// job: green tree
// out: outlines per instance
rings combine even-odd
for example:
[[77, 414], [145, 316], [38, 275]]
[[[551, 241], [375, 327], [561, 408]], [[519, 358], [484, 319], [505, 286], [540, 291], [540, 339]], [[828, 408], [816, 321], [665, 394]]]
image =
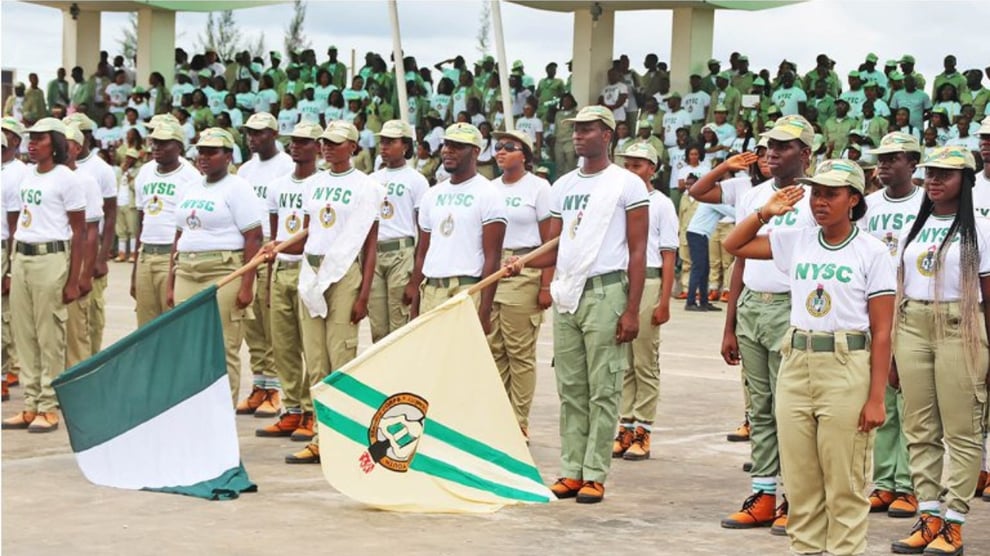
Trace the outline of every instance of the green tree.
[[486, 0], [482, 0], [482, 9], [479, 18], [479, 27], [477, 35], [477, 42], [476, 49], [483, 57], [489, 53], [490, 43], [491, 11], [491, 3]]
[[300, 52], [310, 47], [311, 43], [309, 39], [304, 36], [303, 27], [307, 9], [306, 2], [302, 0], [295, 0], [293, 7], [293, 16], [286, 30], [284, 42], [285, 53]]
[[199, 38], [199, 44], [202, 49], [212, 48], [217, 52], [221, 63], [228, 63], [233, 61], [236, 53], [240, 50], [242, 38], [241, 33], [235, 22], [233, 10], [220, 11], [218, 16], [214, 16], [214, 12], [209, 12], [205, 32]]
[[117, 41], [121, 49], [121, 53], [127, 61], [133, 61], [137, 52], [138, 18], [136, 13], [129, 13], [128, 25], [121, 30], [122, 35]]

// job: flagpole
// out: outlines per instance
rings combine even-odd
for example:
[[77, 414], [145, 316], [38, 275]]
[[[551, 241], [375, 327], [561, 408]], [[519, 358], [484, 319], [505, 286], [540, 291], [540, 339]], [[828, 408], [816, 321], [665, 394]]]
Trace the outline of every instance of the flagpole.
[[[501, 269], [484, 278], [479, 282], [467, 290], [468, 295], [472, 295], [481, 291], [504, 277], [508, 275], [508, 268], [502, 267]], [[519, 258], [518, 262], [524, 266], [530, 261], [556, 248], [559, 242], [559, 236], [548, 241], [532, 251]]]
[[400, 30], [399, 20], [396, 0], [389, 0], [389, 10], [392, 32], [393, 54], [393, 61], [400, 114], [401, 121], [409, 122], [409, 110], [405, 78], [404, 61], [401, 45]]
[[491, 0], [491, 9], [496, 45], [497, 65], [500, 81], [500, 90], [502, 99], [504, 120], [506, 132], [514, 130], [514, 117], [512, 109], [512, 100], [511, 91], [509, 85], [509, 76], [511, 69], [507, 62], [505, 50], [500, 4], [499, 0]]
[[[217, 281], [216, 285], [219, 289], [247, 273], [255, 269], [267, 261], [264, 252], [260, 252], [250, 261], [241, 267]], [[273, 249], [272, 253], [277, 254], [285, 250], [286, 248], [299, 242], [306, 238], [308, 234], [308, 229], [303, 229], [292, 237], [276, 245]]]

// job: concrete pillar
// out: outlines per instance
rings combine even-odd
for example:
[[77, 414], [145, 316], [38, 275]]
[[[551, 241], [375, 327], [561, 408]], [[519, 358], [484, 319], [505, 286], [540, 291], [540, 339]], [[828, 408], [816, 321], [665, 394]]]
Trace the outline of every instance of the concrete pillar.
[[705, 74], [707, 61], [711, 58], [713, 45], [714, 15], [716, 10], [706, 7], [698, 8], [673, 8], [673, 16], [671, 40], [671, 90], [685, 94], [690, 92], [689, 77], [692, 73]]
[[136, 74], [136, 82], [141, 86], [147, 88], [149, 74], [154, 71], [161, 72], [168, 87], [174, 79], [175, 65], [174, 51], [175, 47], [175, 12], [144, 8], [138, 11], [138, 30]]
[[99, 60], [101, 25], [101, 11], [80, 11], [75, 20], [68, 10], [63, 10], [63, 25], [62, 64], [68, 74], [77, 65], [82, 67], [87, 77], [95, 72]]
[[[614, 29], [615, 17], [614, 10], [601, 9], [601, 13], [595, 18], [592, 13], [592, 9], [578, 9], [574, 13], [572, 85], [571, 90], [579, 108], [598, 101], [602, 88], [607, 84], [607, 71], [611, 66], [613, 58]], [[601, 5], [596, 2], [593, 6], [596, 11]]]

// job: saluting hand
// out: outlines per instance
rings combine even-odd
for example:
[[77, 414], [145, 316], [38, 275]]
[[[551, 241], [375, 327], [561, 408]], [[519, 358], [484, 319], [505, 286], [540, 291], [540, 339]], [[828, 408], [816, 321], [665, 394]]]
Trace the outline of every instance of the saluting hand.
[[730, 157], [721, 164], [729, 171], [735, 172], [748, 170], [750, 166], [758, 161], [759, 157], [754, 153], [748, 152], [744, 152]]
[[783, 215], [794, 210], [794, 205], [804, 197], [804, 190], [801, 186], [791, 185], [778, 190], [774, 194], [760, 210], [764, 218]]

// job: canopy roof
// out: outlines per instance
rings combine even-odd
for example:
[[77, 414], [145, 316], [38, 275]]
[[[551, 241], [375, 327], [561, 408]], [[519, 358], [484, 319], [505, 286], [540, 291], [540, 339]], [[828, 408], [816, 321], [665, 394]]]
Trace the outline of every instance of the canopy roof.
[[180, 12], [206, 12], [261, 7], [274, 4], [286, 3], [291, 0], [124, 0], [120, 1], [108, 0], [69, 1], [63, 0], [24, 0], [31, 3], [68, 11], [74, 3], [82, 11], [125, 12], [134, 12], [148, 8], [160, 10]]
[[769, 9], [802, 2], [806, 0], [611, 0], [597, 2], [590, 0], [507, 0], [514, 3], [537, 9], [564, 12], [571, 12], [582, 9], [588, 9], [597, 3], [603, 8], [614, 11], [641, 10], [671, 10], [677, 8], [693, 8], [710, 7], [716, 9], [743, 10], [752, 11]]

